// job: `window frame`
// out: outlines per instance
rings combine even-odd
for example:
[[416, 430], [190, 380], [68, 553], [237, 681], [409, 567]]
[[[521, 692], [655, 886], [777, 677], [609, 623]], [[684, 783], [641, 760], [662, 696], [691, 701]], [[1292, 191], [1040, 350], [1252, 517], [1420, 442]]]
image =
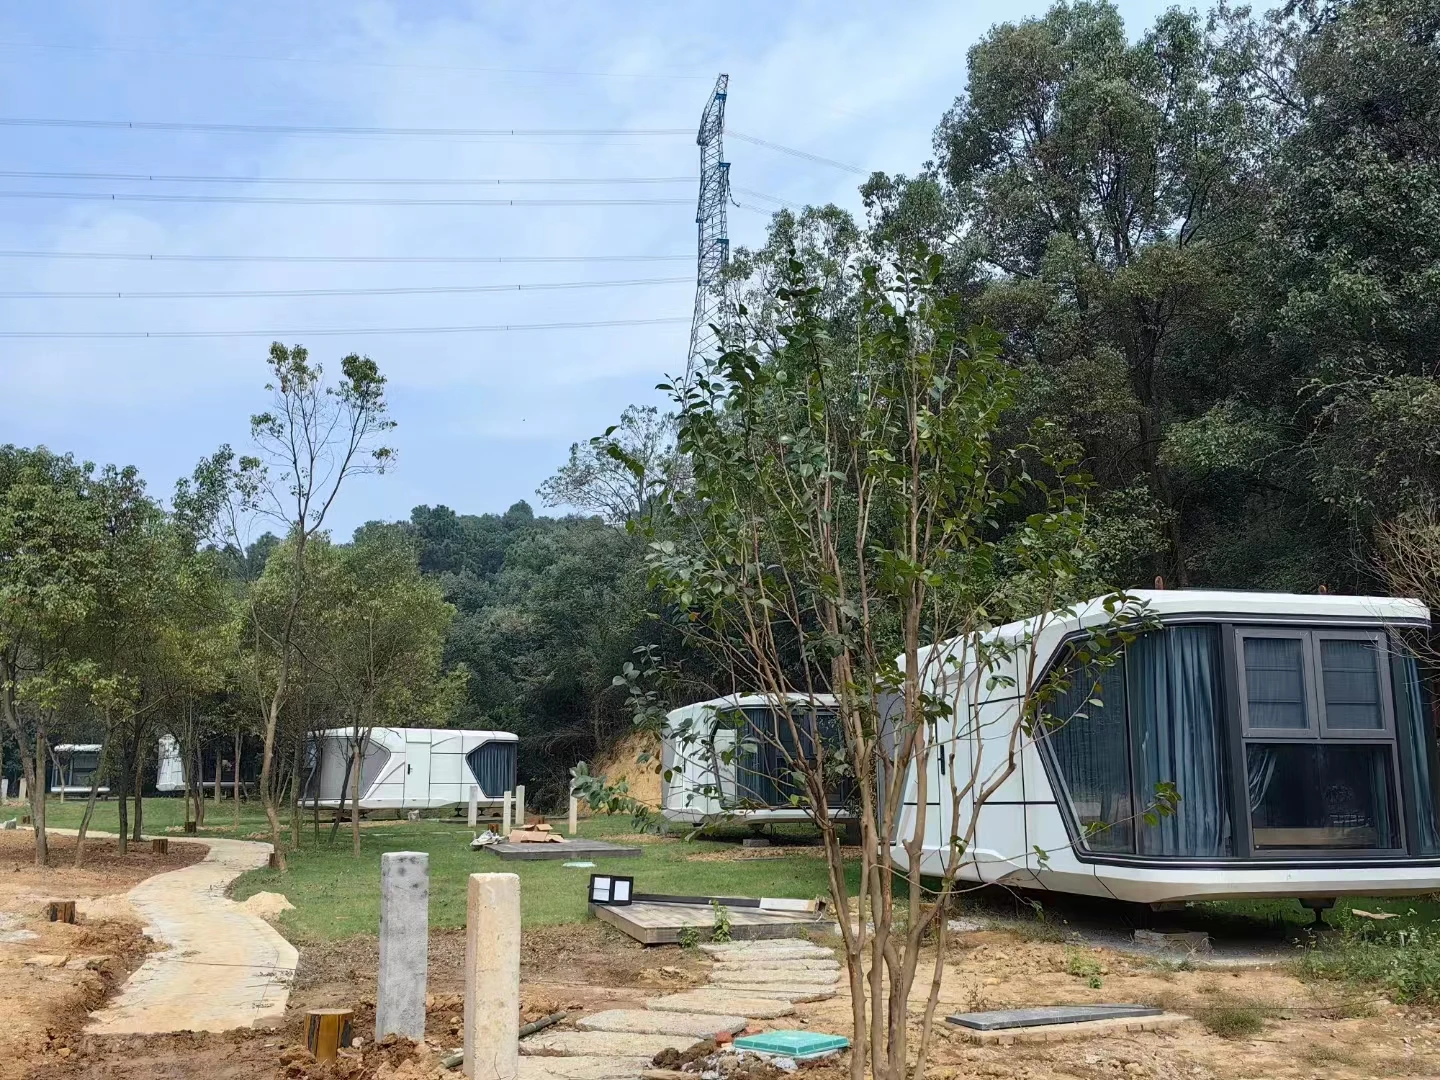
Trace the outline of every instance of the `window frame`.
[[[1231, 756], [1239, 765], [1235, 787], [1237, 805], [1243, 808], [1243, 831], [1237, 829], [1237, 836], [1243, 836], [1245, 855], [1251, 859], [1295, 858], [1396, 857], [1410, 854], [1410, 829], [1413, 799], [1407, 795], [1396, 723], [1393, 687], [1391, 683], [1391, 645], [1385, 632], [1369, 628], [1240, 626], [1233, 627], [1231, 638], [1237, 684], [1235, 698], [1238, 708], [1237, 754]], [[1387, 750], [1390, 767], [1389, 793], [1392, 797], [1398, 844], [1392, 847], [1358, 848], [1310, 847], [1257, 847], [1254, 837], [1253, 811], [1249, 804], [1249, 744], [1270, 744], [1375, 746]], [[1302, 673], [1308, 722], [1305, 728], [1258, 728], [1250, 724], [1248, 678], [1245, 662], [1245, 639], [1250, 637], [1299, 639], [1302, 643]], [[1332, 728], [1326, 718], [1320, 642], [1327, 640], [1366, 640], [1375, 646], [1376, 672], [1382, 727], [1366, 729]]]

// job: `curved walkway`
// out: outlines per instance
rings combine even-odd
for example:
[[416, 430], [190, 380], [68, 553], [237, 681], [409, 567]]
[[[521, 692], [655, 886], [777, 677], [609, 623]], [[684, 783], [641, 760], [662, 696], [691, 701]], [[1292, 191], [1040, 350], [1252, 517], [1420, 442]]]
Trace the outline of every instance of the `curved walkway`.
[[87, 1031], [96, 1034], [148, 1034], [184, 1031], [220, 1031], [276, 1024], [282, 1021], [298, 957], [297, 950], [266, 922], [225, 897], [227, 886], [242, 873], [267, 865], [270, 844], [215, 838], [200, 838], [210, 849], [204, 861], [146, 879], [128, 892], [128, 899], [147, 924], [146, 933], [166, 948], [150, 955], [106, 1006], [92, 1014]]

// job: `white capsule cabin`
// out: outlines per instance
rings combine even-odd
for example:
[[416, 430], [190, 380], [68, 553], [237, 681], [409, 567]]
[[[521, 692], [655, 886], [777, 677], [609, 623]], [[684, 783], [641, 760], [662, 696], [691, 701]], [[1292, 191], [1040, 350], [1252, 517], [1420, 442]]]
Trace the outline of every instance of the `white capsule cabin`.
[[[1018, 766], [980, 807], [974, 844], [959, 857], [958, 875], [966, 879], [1152, 904], [1223, 898], [1269, 897], [1323, 900], [1349, 895], [1412, 894], [1440, 889], [1440, 830], [1437, 826], [1436, 702], [1430, 680], [1400, 639], [1429, 628], [1427, 608], [1413, 600], [1352, 596], [1168, 590], [1132, 592], [1159, 625], [1132, 640], [1114, 665], [1090, 669], [1047, 703], [1046, 720], [1018, 740]], [[941, 678], [957, 708], [929, 756], [922, 872], [941, 875], [950, 851], [953, 777], [1001, 778], [1021, 696], [1056, 670], [1077, 667], [1074, 645], [1111, 616], [1094, 600], [1070, 613], [999, 627], [988, 638], [1021, 646], [990, 678], [964, 678], [966, 645], [954, 641], [925, 650], [922, 677], [933, 690]], [[1146, 822], [1158, 784], [1172, 783], [1181, 798], [1174, 814]], [[912, 767], [898, 835], [913, 836], [917, 806], [917, 768]], [[962, 837], [976, 812], [970, 799], [961, 801], [957, 831]], [[945, 656], [958, 660], [947, 678]]]
[[[708, 821], [731, 820], [756, 824], [811, 821], [810, 812], [791, 802], [791, 795], [803, 793], [786, 775], [782, 747], [794, 752], [791, 724], [780, 717], [770, 696], [762, 694], [725, 696], [684, 706], [668, 712], [661, 740], [661, 815], [672, 821], [696, 824]], [[835, 699], [828, 695], [786, 695], [798, 730], [812, 722], [823, 744], [832, 741]], [[831, 791], [831, 815], [845, 817], [845, 784], [840, 783]]]
[[[479, 805], [499, 805], [504, 794], [516, 786], [518, 735], [503, 731], [379, 727], [371, 729], [363, 750], [359, 780], [360, 810], [426, 810], [468, 804], [472, 785], [479, 788]], [[347, 780], [347, 769], [355, 743], [354, 728], [337, 728], [314, 733], [307, 746], [308, 775], [301, 794], [304, 805], [331, 808], [350, 805], [354, 779]]]
[[[48, 790], [50, 794], [69, 795], [88, 795], [94, 774], [99, 767], [103, 748], [100, 744], [61, 744], [54, 746], [50, 754], [50, 766], [48, 772]], [[109, 793], [109, 786], [99, 786], [96, 794], [103, 796]]]

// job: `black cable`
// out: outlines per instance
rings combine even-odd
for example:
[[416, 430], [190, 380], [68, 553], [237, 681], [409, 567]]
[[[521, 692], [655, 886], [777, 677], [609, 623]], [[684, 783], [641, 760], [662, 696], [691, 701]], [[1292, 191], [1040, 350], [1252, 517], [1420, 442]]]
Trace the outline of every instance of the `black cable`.
[[167, 193], [109, 193], [0, 190], [0, 199], [28, 199], [131, 202], [270, 204], [279, 205], [429, 206], [441, 207], [592, 206], [605, 207], [667, 205], [693, 205], [692, 198], [576, 199], [475, 199], [273, 196]]
[[724, 136], [770, 149], [805, 160], [858, 174], [864, 174], [868, 171], [855, 165], [831, 159], [731, 130], [727, 130]]
[[151, 291], [147, 292], [91, 291], [0, 292], [0, 299], [166, 299], [233, 298], [463, 294], [499, 292], [565, 290], [593, 288], [644, 286], [679, 283], [693, 284], [693, 276], [681, 277], [575, 282], [399, 287], [275, 290], [199, 291]]
[[299, 339], [307, 337], [384, 335], [481, 333], [515, 331], [618, 327], [672, 324], [689, 324], [691, 316], [676, 317], [522, 324], [502, 324], [457, 326], [301, 329], [266, 330], [170, 331], [23, 331], [0, 330], [0, 338], [19, 339], [122, 339], [263, 337]]
[[322, 178], [137, 174], [14, 170], [0, 170], [0, 177], [11, 178], [149, 182], [361, 186], [522, 186], [692, 184], [699, 181], [696, 176], [660, 177], [529, 178]]
[[391, 264], [533, 264], [695, 261], [695, 253], [665, 255], [496, 256], [444, 255], [411, 256], [353, 255], [266, 255], [262, 254], [216, 255], [181, 253], [59, 252], [16, 250], [0, 250], [0, 258], [21, 258], [177, 262], [239, 262]]

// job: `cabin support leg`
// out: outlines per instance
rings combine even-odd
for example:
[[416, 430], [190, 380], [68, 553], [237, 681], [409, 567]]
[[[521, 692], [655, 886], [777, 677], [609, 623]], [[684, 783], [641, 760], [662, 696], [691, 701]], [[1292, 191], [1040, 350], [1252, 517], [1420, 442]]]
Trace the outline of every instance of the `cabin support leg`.
[[1334, 907], [1335, 903], [1335, 898], [1301, 898], [1301, 904], [1312, 911], [1314, 918], [1308, 929], [1312, 932], [1327, 931], [1331, 928], [1324, 918], [1324, 912]]

